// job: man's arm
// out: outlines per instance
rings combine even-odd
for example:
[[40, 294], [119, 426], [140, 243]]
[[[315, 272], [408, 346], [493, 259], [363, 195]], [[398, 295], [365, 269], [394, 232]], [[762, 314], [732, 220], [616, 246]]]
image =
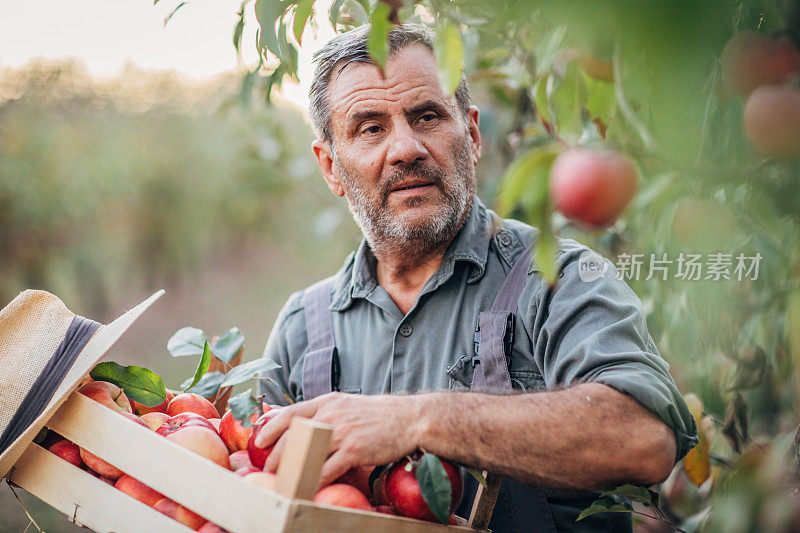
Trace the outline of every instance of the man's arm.
[[470, 393], [429, 393], [409, 396], [401, 395], [361, 396], [333, 393], [280, 410], [262, 430], [256, 444], [266, 446], [279, 439], [264, 469], [276, 471], [285, 441], [282, 436], [293, 416], [302, 416], [333, 425], [331, 456], [323, 467], [321, 485], [328, 484], [352, 467], [389, 463], [420, 447], [438, 455], [464, 464], [552, 487], [575, 488], [601, 488], [624, 482], [651, 484], [666, 479], [675, 461], [675, 436], [669, 428], [630, 397], [603, 385], [586, 384], [559, 391], [504, 396]]

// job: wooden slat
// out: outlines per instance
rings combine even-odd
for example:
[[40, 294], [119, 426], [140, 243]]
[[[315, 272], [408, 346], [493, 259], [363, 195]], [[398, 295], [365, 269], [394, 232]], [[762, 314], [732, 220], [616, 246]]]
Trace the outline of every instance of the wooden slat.
[[241, 477], [129, 420], [76, 392], [70, 397], [49, 421], [48, 426], [66, 438], [85, 448], [159, 492], [225, 528], [238, 533], [282, 531], [290, 506], [290, 501], [279, 494], [243, 481]]
[[329, 446], [332, 430], [331, 426], [300, 417], [296, 417], [291, 420], [289, 429], [286, 437], [287, 441], [282, 454], [277, 474], [276, 491], [288, 498], [297, 498], [307, 500], [313, 500], [319, 485], [319, 479], [322, 467], [329, 454]]
[[137, 533], [144, 531], [171, 533], [188, 533], [192, 530], [111, 486], [34, 443], [30, 445], [14, 466], [9, 477], [11, 481], [67, 515], [68, 519], [98, 532]]
[[464, 532], [476, 533], [474, 529], [460, 526], [446, 526], [441, 524], [416, 520], [395, 516], [325, 505], [315, 504], [301, 500], [294, 500], [287, 524], [286, 532], [314, 532], [323, 531], [327, 533], [356, 533], [378, 531], [382, 533], [431, 533]]
[[468, 524], [475, 529], [485, 529], [488, 527], [499, 492], [503, 477], [500, 475], [492, 474], [485, 471], [483, 473], [487, 483], [486, 487], [479, 484], [468, 521]]

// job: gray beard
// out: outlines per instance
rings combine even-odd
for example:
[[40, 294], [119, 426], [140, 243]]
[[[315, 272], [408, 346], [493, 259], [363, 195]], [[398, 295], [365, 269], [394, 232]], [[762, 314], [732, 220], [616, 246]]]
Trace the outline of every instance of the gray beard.
[[[434, 168], [422, 163], [412, 163], [396, 169], [382, 186], [380, 199], [372, 200], [359, 183], [342, 167], [334, 146], [333, 161], [346, 187], [346, 197], [350, 211], [375, 256], [387, 254], [404, 254], [418, 257], [426, 255], [448, 243], [455, 237], [469, 212], [475, 191], [474, 173], [470, 155], [469, 136], [457, 148], [456, 158], [457, 166], [454, 175], [448, 176], [439, 168]], [[433, 180], [444, 196], [445, 202], [437, 208], [433, 215], [422, 223], [407, 224], [384, 209], [390, 189], [409, 175], [418, 176]]]

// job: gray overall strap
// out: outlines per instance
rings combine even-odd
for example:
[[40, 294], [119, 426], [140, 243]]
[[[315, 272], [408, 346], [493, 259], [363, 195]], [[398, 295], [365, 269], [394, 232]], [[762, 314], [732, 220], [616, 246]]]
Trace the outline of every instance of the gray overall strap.
[[304, 292], [303, 299], [304, 311], [308, 341], [308, 347], [304, 360], [302, 378], [302, 392], [305, 401], [337, 389], [338, 367], [338, 358], [334, 341], [331, 310], [329, 310], [333, 285], [335, 277], [330, 277], [311, 286]]
[[517, 308], [519, 297], [524, 287], [530, 264], [531, 250], [527, 249], [520, 256], [508, 274], [495, 299], [490, 311], [483, 311], [479, 313], [478, 331], [476, 333], [476, 341], [478, 345], [478, 356], [473, 375], [471, 390], [477, 392], [510, 392], [512, 388], [506, 357], [510, 354], [510, 346], [513, 342], [513, 334], [514, 316]]

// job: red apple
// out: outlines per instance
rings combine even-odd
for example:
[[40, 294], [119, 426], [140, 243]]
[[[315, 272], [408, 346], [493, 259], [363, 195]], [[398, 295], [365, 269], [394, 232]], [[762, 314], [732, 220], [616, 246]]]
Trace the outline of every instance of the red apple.
[[120, 478], [124, 474], [121, 470], [95, 455], [80, 447], [80, 454], [81, 458], [87, 467], [101, 476], [111, 479], [116, 480]]
[[253, 466], [250, 460], [248, 450], [240, 450], [233, 453], [229, 456], [230, 469], [234, 471], [239, 469], [243, 467], [251, 467]]
[[149, 427], [146, 422], [139, 417], [131, 413], [124, 413], [123, 411], [122, 416], [140, 425], [149, 429]]
[[247, 449], [251, 463], [258, 468], [263, 469], [265, 463], [275, 444], [269, 446], [265, 448], [258, 448], [255, 444], [255, 438], [260, 430], [274, 415], [277, 410], [272, 410], [260, 416], [254, 425], [247, 443]]
[[[393, 464], [385, 474], [384, 488], [389, 504], [402, 516], [434, 522], [439, 522], [423, 498], [419, 484], [416, 478], [416, 465], [413, 461], [411, 470], [407, 471], [405, 467], [408, 462], [408, 458], [404, 458]], [[447, 472], [451, 485], [451, 502], [450, 509], [451, 513], [460, 502], [463, 492], [463, 479], [461, 471], [457, 466], [447, 460], [441, 460], [442, 464]]]
[[112, 487], [115, 486], [116, 482], [116, 480], [102, 476], [97, 475], [98, 479], [99, 479], [112, 486]]
[[[239, 468], [234, 471], [238, 476], [244, 477], [252, 473], [259, 473], [263, 471], [251, 465], [249, 466], [245, 466]], [[271, 474], [271, 473], [264, 472], [264, 473]]]
[[67, 461], [78, 467], [81, 467], [83, 463], [81, 459], [79, 446], [66, 439], [63, 439], [49, 446], [48, 450]]
[[334, 483], [319, 490], [316, 494], [313, 500], [316, 503], [345, 507], [370, 511], [374, 510], [368, 499], [363, 493], [352, 485], [341, 483]]
[[368, 499], [372, 499], [372, 492], [370, 486], [370, 476], [375, 467], [373, 466], [362, 466], [358, 467], [352, 468], [344, 474], [334, 481], [334, 483], [342, 483], [351, 485], [359, 489], [362, 493], [366, 495]]
[[576, 148], [564, 151], [556, 159], [550, 171], [550, 195], [554, 207], [567, 217], [593, 228], [605, 227], [614, 223], [634, 196], [637, 186], [637, 172], [632, 163], [621, 154], [613, 151]]
[[227, 469], [229, 468], [228, 451], [226, 446], [216, 432], [205, 427], [189, 426], [184, 427], [167, 435], [167, 439], [180, 445], [220, 465]]
[[737, 34], [727, 42], [723, 50], [721, 60], [723, 77], [726, 84], [732, 92], [742, 95], [747, 95], [761, 85], [778, 84], [786, 83], [793, 74], [800, 72], [800, 52], [789, 40], [773, 39], [764, 35], [743, 32]]
[[275, 486], [277, 477], [276, 474], [268, 472], [259, 471], [250, 473], [243, 476], [244, 480], [271, 490], [275, 490]]
[[747, 101], [744, 112], [744, 122], [746, 134], [758, 152], [774, 158], [790, 158], [800, 156], [800, 88], [790, 86], [764, 85], [754, 90]]
[[[241, 450], [246, 450], [248, 441], [252, 432], [253, 427], [246, 428], [237, 420], [233, 416], [232, 412], [229, 409], [223, 416], [220, 423], [219, 432], [224, 441], [232, 453]], [[253, 413], [250, 418], [251, 424], [255, 424], [260, 416], [256, 413]], [[271, 407], [267, 403], [262, 404], [264, 413], [270, 411]]]
[[166, 413], [158, 412], [150, 412], [141, 416], [141, 418], [147, 425], [152, 431], [157, 431], [163, 424], [167, 422], [170, 418]]
[[113, 384], [102, 381], [92, 381], [82, 386], [78, 392], [103, 405], [115, 411], [122, 412], [132, 413], [131, 403], [121, 388]]
[[134, 401], [132, 401], [134, 412], [138, 412], [140, 416], [152, 412], [157, 412], [166, 413], [167, 407], [169, 403], [174, 397], [171, 392], [166, 392], [165, 400], [157, 406], [149, 407]]
[[162, 498], [153, 506], [156, 510], [194, 530], [199, 530], [207, 521], [206, 519], [173, 501], [167, 498]]
[[166, 411], [168, 415], [173, 416], [181, 413], [190, 412], [196, 413], [206, 418], [219, 418], [219, 414], [213, 404], [201, 395], [193, 393], [181, 393], [174, 397], [169, 403]]
[[195, 413], [185, 412], [171, 417], [159, 427], [156, 431], [159, 435], [166, 436], [182, 428], [189, 427], [202, 427], [212, 431], [216, 434], [216, 431], [211, 423], [205, 418]]
[[118, 489], [147, 505], [152, 507], [160, 500], [165, 497], [163, 495], [137, 480], [129, 475], [125, 474], [118, 479], [114, 486]]

